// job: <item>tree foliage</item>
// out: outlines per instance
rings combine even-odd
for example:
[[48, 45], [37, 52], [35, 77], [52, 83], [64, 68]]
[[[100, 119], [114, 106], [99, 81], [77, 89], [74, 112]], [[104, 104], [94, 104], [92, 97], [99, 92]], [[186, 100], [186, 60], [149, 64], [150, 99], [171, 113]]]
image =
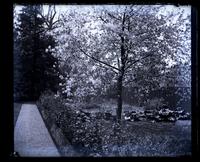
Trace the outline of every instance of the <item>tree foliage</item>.
[[[78, 68], [79, 77], [83, 74], [87, 73], [86, 77], [95, 77], [90, 73], [94, 68], [101, 81], [105, 78], [110, 82], [110, 85], [115, 85], [116, 98], [118, 98], [118, 107], [117, 111], [118, 117], [120, 120], [122, 105], [122, 91], [123, 87], [140, 87], [140, 91], [144, 94], [163, 86], [167, 86], [171, 79], [168, 74], [170, 64], [181, 64], [184, 62], [188, 62], [189, 51], [190, 31], [188, 18], [183, 18], [183, 13], [171, 13], [167, 15], [160, 14], [161, 6], [130, 6], [113, 6], [91, 8], [87, 10], [72, 10], [67, 13], [62, 14], [60, 25], [62, 26], [53, 32], [59, 44], [53, 50], [55, 51], [55, 55], [59, 55], [64, 61], [69, 62], [74, 59], [73, 64], [67, 64], [73, 68]], [[105, 82], [101, 82], [101, 90], [106, 88]], [[166, 84], [161, 84], [164, 79]], [[79, 81], [79, 90], [81, 86]], [[180, 52], [182, 52], [180, 57], [179, 58]], [[100, 66], [102, 68], [95, 68]], [[176, 23], [174, 20], [176, 17]], [[82, 68], [86, 65], [86, 68]]]

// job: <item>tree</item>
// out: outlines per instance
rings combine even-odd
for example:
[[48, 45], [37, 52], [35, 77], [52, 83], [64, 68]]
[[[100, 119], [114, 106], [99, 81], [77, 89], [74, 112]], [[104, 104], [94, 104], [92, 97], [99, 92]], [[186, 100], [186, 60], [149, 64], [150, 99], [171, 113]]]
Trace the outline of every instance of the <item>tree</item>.
[[[20, 97], [21, 93], [20, 95], [21, 88], [19, 84], [19, 80], [20, 81], [22, 76], [21, 75], [21, 67], [20, 50], [20, 46], [19, 35], [17, 31], [16, 26], [17, 26], [16, 21], [14, 21], [13, 26], [13, 61], [14, 67], [13, 71], [14, 73], [13, 77], [14, 81], [14, 99], [17, 100], [19, 96]], [[16, 17], [16, 13], [14, 9], [14, 17]]]
[[48, 10], [47, 14], [44, 13], [44, 9], [42, 8], [40, 12], [38, 13], [42, 18], [46, 26], [48, 31], [51, 31], [56, 28], [58, 23], [59, 23], [59, 18], [56, 19], [55, 17], [57, 13], [55, 7], [55, 5], [48, 5]]
[[18, 20], [19, 24], [17, 29], [20, 34], [19, 37], [20, 44], [21, 64], [22, 68], [21, 73], [22, 77], [17, 86], [21, 87], [20, 90], [23, 94], [20, 99], [33, 100], [37, 99], [42, 92], [48, 89], [56, 92], [59, 80], [58, 77], [58, 60], [51, 53], [48, 48], [55, 46], [55, 41], [52, 36], [47, 34], [44, 25], [44, 20], [40, 15], [42, 6], [38, 5], [30, 5], [23, 7]]
[[109, 69], [109, 72], [114, 74], [113, 81], [117, 83], [117, 87], [116, 92], [118, 103], [116, 114], [119, 122], [121, 118], [122, 108], [122, 92], [124, 83], [132, 82], [134, 84], [141, 80], [146, 82], [148, 86], [152, 89], [156, 86], [159, 86], [157, 79], [152, 79], [163, 75], [166, 76], [165, 71], [167, 59], [175, 60], [177, 49], [182, 49], [181, 43], [182, 39], [182, 35], [180, 35], [178, 26], [169, 24], [170, 16], [159, 15], [159, 12], [162, 6], [122, 6], [116, 7], [115, 5], [114, 9], [111, 7], [104, 8], [100, 7], [96, 7], [97, 12], [91, 11], [83, 12], [73, 11], [62, 16], [62, 29], [57, 32], [59, 44], [58, 49], [62, 52], [58, 52], [65, 57], [69, 57], [71, 54], [75, 56], [88, 62], [92, 62], [100, 66], [105, 69]]

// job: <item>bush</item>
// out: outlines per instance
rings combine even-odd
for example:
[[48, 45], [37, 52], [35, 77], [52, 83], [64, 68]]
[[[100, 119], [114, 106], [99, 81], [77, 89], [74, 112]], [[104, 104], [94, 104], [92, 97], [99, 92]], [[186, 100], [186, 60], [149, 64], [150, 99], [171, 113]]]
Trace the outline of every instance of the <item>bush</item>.
[[162, 98], [153, 98], [155, 99], [148, 100], [146, 103], [146, 110], [155, 110], [160, 108], [164, 106], [165, 106], [164, 99]]
[[93, 118], [84, 116], [81, 116], [81, 112], [79, 111], [69, 112], [71, 113], [64, 111], [66, 112], [63, 112], [59, 119], [61, 122], [60, 126], [63, 131], [63, 132], [67, 138], [68, 138], [72, 145], [74, 145], [78, 150], [82, 152], [86, 155], [88, 155], [91, 153], [99, 151], [101, 148], [101, 141], [99, 131], [99, 125], [98, 121]]
[[45, 92], [45, 93], [41, 95], [37, 104], [41, 111], [44, 118], [49, 126], [50, 127], [54, 122], [58, 127], [62, 129], [63, 133], [69, 141], [77, 150], [82, 152], [87, 155], [88, 155], [95, 152], [100, 149], [101, 141], [99, 134], [99, 124], [97, 120], [88, 116], [84, 113], [80, 111], [74, 109], [68, 105], [66, 105], [63, 99], [59, 97], [55, 97], [54, 93], [49, 92]]
[[47, 91], [43, 93], [40, 97], [38, 103], [43, 108], [47, 110], [47, 109], [53, 112], [56, 112], [61, 111], [65, 109], [65, 104], [64, 100], [60, 97], [58, 97], [53, 93], [51, 91]]
[[82, 109], [89, 109], [87, 110], [92, 109], [100, 109], [100, 106], [98, 104], [94, 103], [86, 103], [80, 107], [84, 108]]
[[63, 100], [61, 98], [57, 97], [50, 91], [47, 91], [43, 93], [40, 97], [37, 103], [37, 105], [46, 121], [46, 123], [49, 125], [53, 125], [51, 124], [55, 123], [58, 113], [65, 109], [65, 105]]

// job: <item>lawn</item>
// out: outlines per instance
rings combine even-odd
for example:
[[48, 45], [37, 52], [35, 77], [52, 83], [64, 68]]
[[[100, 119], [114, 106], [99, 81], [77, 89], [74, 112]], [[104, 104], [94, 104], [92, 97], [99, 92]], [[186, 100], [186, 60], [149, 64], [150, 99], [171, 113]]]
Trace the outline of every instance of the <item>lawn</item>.
[[102, 134], [101, 135], [103, 152], [103, 156], [175, 156], [190, 155], [191, 151], [191, 124], [184, 125], [180, 124], [172, 123], [164, 123], [166, 122], [154, 123], [141, 121], [137, 122], [133, 122], [123, 121], [117, 129], [113, 127], [113, 123], [109, 121], [103, 121], [101, 125]]

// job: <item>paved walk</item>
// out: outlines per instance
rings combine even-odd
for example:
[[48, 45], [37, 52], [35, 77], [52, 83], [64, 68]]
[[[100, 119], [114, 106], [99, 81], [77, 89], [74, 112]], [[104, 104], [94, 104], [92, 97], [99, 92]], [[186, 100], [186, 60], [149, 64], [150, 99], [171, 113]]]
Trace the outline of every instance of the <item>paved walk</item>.
[[20, 156], [39, 157], [55, 157], [60, 156], [60, 155], [48, 131], [36, 105], [32, 104], [23, 104], [21, 108], [21, 110], [19, 114], [14, 131], [14, 150], [18, 152]]

